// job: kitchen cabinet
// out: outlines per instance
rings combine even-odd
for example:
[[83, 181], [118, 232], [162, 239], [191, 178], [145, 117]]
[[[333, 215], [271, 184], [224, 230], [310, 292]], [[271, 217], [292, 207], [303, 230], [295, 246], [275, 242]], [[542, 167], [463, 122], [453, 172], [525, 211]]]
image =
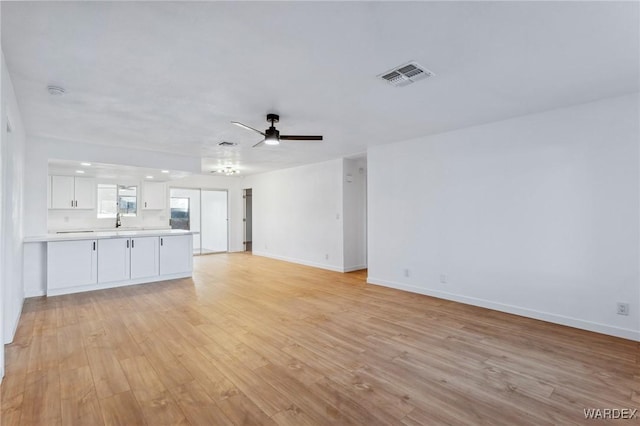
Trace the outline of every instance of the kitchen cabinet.
[[158, 247], [159, 241], [158, 237], [139, 237], [137, 238], [123, 238], [103, 239], [98, 241], [98, 282], [102, 283], [124, 281], [151, 277], [159, 275], [159, 258]]
[[83, 286], [97, 283], [97, 240], [78, 240], [76, 241], [67, 241], [49, 242], [47, 248], [47, 289], [60, 289], [72, 287]]
[[91, 178], [76, 177], [70, 176], [51, 176], [51, 199], [50, 208], [55, 209], [95, 209], [96, 188], [95, 179]]
[[142, 189], [142, 208], [148, 210], [159, 210], [167, 208], [167, 191], [165, 183], [155, 182], [143, 182]]
[[159, 237], [139, 237], [131, 239], [131, 273], [130, 278], [135, 279], [151, 277], [159, 275], [159, 253], [158, 249], [159, 241]]
[[192, 235], [182, 235], [178, 236], [170, 236], [160, 237], [160, 275], [184, 273], [192, 271], [193, 265], [192, 242]]
[[188, 277], [192, 275], [192, 234], [187, 231], [168, 230], [148, 231], [110, 231], [85, 233], [51, 234], [41, 237], [25, 238], [26, 242], [47, 241], [47, 253], [45, 257], [47, 282], [46, 293], [50, 296], [123, 286]]
[[130, 278], [130, 238], [115, 238], [113, 239], [104, 239], [98, 240], [98, 283], [124, 281]]

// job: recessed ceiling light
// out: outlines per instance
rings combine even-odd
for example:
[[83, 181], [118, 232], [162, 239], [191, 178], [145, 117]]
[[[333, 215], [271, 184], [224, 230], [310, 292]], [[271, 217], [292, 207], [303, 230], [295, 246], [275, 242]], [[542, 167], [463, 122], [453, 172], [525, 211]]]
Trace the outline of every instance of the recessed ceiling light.
[[144, 178], [148, 179], [153, 179], [154, 177], [150, 175], [149, 175]]
[[171, 172], [168, 170], [161, 170], [161, 173], [165, 173], [166, 174]]
[[61, 87], [52, 85], [51, 85], [47, 87], [47, 91], [48, 91], [50, 95], [55, 96], [60, 96], [64, 94], [65, 93], [65, 89]]
[[88, 162], [82, 162], [81, 165], [84, 166], [91, 166], [92, 164]]
[[76, 173], [80, 174], [84, 174], [86, 172], [83, 170], [76, 170]]

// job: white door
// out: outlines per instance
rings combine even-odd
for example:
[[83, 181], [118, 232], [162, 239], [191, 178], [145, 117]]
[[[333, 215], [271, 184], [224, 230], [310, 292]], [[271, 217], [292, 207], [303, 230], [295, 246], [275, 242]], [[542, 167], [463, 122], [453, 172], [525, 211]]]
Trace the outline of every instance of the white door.
[[49, 242], [47, 246], [47, 289], [59, 289], [93, 284], [97, 283], [97, 240], [81, 240], [79, 241], [69, 241]]
[[201, 236], [202, 254], [208, 253], [225, 252], [228, 250], [228, 231], [227, 208], [227, 191], [213, 190], [201, 190]]
[[112, 239], [104, 239], [98, 240], [98, 282], [101, 283], [122, 281], [129, 280], [130, 274], [130, 240], [127, 238], [116, 238]]
[[130, 265], [131, 279], [135, 279], [156, 276], [159, 274], [159, 260], [158, 245], [159, 241], [158, 237], [139, 237], [131, 239], [131, 261]]
[[167, 208], [166, 195], [166, 187], [164, 183], [154, 182], [143, 182], [143, 209], [156, 210], [165, 209]]
[[192, 243], [191, 235], [183, 235], [179, 236], [174, 236], [160, 237], [160, 274], [165, 275], [183, 273], [191, 271], [193, 266]]
[[96, 209], [96, 187], [95, 180], [91, 178], [81, 178], [75, 177], [75, 208], [82, 209]]
[[66, 176], [51, 176], [51, 208], [56, 209], [70, 209], [74, 207], [74, 177]]

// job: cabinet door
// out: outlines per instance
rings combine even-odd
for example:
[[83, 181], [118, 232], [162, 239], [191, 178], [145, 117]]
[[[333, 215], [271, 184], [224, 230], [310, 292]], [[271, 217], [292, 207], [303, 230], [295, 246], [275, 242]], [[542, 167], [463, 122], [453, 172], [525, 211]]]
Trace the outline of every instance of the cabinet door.
[[74, 208], [74, 177], [70, 176], [51, 176], [51, 208], [56, 209], [70, 209]]
[[47, 289], [59, 289], [93, 284], [97, 283], [97, 240], [81, 240], [79, 241], [69, 241], [49, 242], [47, 246]]
[[96, 209], [96, 186], [94, 178], [81, 178], [75, 177], [75, 208], [82, 209]]
[[101, 283], [121, 281], [129, 280], [130, 274], [130, 240], [127, 238], [116, 238], [112, 239], [102, 239], [98, 240], [98, 282]]
[[142, 208], [149, 210], [158, 210], [167, 208], [166, 195], [166, 187], [164, 183], [154, 182], [143, 182], [143, 199]]
[[192, 235], [182, 235], [178, 236], [174, 236], [160, 237], [160, 275], [183, 273], [192, 271], [193, 262], [192, 245]]
[[131, 273], [131, 279], [143, 278], [155, 276], [159, 275], [159, 268], [158, 237], [140, 237], [131, 239], [131, 265], [130, 269]]

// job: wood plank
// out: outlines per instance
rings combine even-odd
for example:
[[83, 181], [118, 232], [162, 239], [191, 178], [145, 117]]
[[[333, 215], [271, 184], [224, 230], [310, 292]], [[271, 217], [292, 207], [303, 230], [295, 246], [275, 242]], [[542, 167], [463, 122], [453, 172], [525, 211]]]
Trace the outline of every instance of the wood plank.
[[61, 425], [60, 388], [60, 377], [57, 369], [48, 369], [46, 370], [36, 370], [27, 374], [26, 377], [22, 406], [21, 425]]
[[90, 347], [86, 349], [87, 358], [89, 362], [95, 385], [98, 397], [102, 399], [117, 394], [130, 390], [129, 384], [114, 352], [110, 348]]
[[63, 425], [103, 425], [103, 420], [90, 368], [87, 365], [76, 369], [69, 369], [61, 373], [60, 377], [61, 385], [60, 397], [61, 401], [61, 419]]
[[194, 425], [228, 425], [239, 424], [232, 422], [198, 382], [194, 380], [179, 386], [171, 390], [178, 404], [189, 420]]
[[100, 405], [105, 426], [145, 425], [147, 424], [142, 415], [142, 412], [130, 390], [100, 400]]

